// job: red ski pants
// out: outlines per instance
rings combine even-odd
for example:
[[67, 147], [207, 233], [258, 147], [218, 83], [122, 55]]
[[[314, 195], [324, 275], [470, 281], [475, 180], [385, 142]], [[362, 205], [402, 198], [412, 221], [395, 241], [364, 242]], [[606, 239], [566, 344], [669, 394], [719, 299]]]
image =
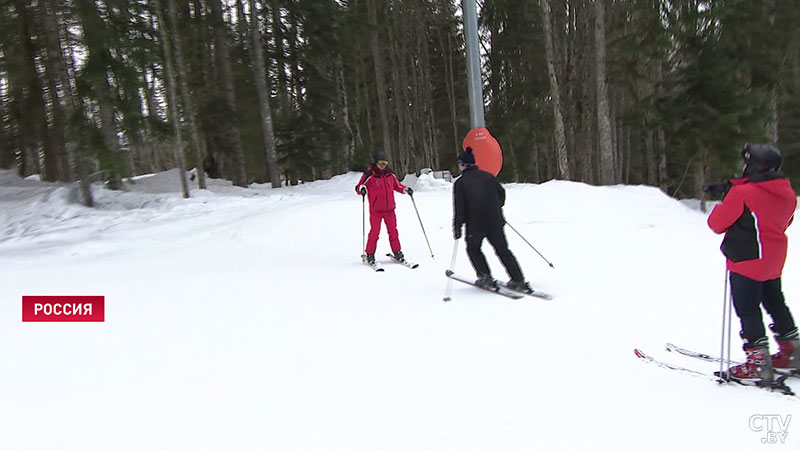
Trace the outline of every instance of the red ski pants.
[[389, 241], [392, 252], [400, 251], [401, 247], [398, 234], [395, 211], [390, 211], [380, 212], [370, 211], [370, 230], [368, 236], [365, 252], [369, 254], [375, 253], [381, 228], [381, 221], [385, 222], [389, 237]]

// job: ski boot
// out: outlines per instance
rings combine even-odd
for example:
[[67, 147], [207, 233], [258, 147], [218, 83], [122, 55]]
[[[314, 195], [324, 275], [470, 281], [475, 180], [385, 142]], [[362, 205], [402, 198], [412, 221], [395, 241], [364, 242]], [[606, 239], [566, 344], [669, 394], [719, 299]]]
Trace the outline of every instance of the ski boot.
[[800, 341], [797, 328], [787, 333], [783, 334], [775, 332], [773, 323], [770, 327], [778, 344], [779, 351], [771, 356], [772, 364], [774, 368], [793, 369], [800, 372]]
[[751, 382], [759, 386], [768, 386], [772, 384], [774, 380], [774, 375], [771, 360], [766, 346], [750, 346], [744, 348], [746, 356], [746, 362], [731, 368], [728, 373], [730, 378], [738, 381], [747, 382]]
[[533, 291], [528, 282], [511, 280], [506, 283], [506, 287], [512, 290], [521, 292], [526, 293], [532, 293]]
[[487, 289], [496, 289], [497, 285], [496, 281], [492, 278], [490, 274], [479, 274], [478, 278], [474, 284], [479, 287]]

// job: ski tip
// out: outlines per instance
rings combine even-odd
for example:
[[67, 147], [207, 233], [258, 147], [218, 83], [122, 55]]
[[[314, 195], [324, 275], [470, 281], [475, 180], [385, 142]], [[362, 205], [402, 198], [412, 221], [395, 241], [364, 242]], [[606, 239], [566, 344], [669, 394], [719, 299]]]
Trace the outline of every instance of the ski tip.
[[451, 270], [448, 269], [445, 271], [445, 275], [448, 277], [450, 277], [455, 273]]
[[640, 358], [644, 358], [645, 355], [638, 349], [634, 349], [634, 352], [636, 356]]

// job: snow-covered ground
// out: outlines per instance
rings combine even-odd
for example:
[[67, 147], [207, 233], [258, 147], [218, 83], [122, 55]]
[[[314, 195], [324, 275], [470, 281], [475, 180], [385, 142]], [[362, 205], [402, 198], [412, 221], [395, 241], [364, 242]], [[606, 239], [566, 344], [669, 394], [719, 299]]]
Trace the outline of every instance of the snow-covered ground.
[[[530, 282], [557, 297], [551, 302], [529, 298], [513, 301], [454, 282], [451, 303], [442, 302], [453, 249], [451, 184], [425, 176], [415, 181], [415, 200], [435, 257], [431, 258], [410, 197], [397, 195], [400, 236], [406, 256], [421, 265], [413, 271], [382, 258], [386, 272], [376, 274], [361, 264], [363, 202], [353, 189], [360, 174], [350, 173], [327, 180], [274, 190], [262, 184], [244, 190], [216, 180], [208, 191], [193, 190], [191, 199], [182, 199], [175, 171], [140, 177], [127, 193], [95, 189], [96, 209], [76, 205], [74, 188], [19, 178], [0, 171], [0, 450], [239, 449], [619, 449], [756, 449], [769, 439], [768, 414], [789, 422], [785, 443], [770, 447], [793, 449], [800, 447], [800, 400], [757, 389], [715, 383], [641, 362], [631, 351], [637, 347], [658, 358], [699, 370], [713, 371], [717, 366], [664, 352], [666, 341], [716, 355], [719, 351], [725, 268], [718, 248], [721, 238], [707, 229], [704, 215], [648, 186], [595, 187], [567, 181], [507, 185], [506, 219], [556, 266], [552, 269], [508, 227], [508, 239]], [[107, 319], [102, 323], [22, 323], [22, 295], [104, 295]], [[783, 281], [788, 303], [800, 316], [800, 236], [797, 225], [789, 229], [790, 249]], [[462, 242], [454, 270], [473, 276]], [[484, 249], [498, 279], [507, 278], [488, 244]], [[385, 231], [379, 242], [379, 255], [389, 250]], [[733, 355], [742, 358], [737, 339]], [[800, 392], [800, 381], [787, 383]]]

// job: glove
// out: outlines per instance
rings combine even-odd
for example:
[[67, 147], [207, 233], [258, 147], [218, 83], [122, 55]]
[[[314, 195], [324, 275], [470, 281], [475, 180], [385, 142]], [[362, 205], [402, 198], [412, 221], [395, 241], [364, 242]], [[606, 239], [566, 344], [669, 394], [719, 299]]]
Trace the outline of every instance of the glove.
[[405, 193], [411, 196], [412, 195], [413, 195], [414, 190], [410, 187], [406, 187], [405, 189]]
[[453, 230], [453, 235], [455, 240], [457, 240], [461, 238], [462, 236], [462, 226], [460, 225], [454, 225]]
[[363, 196], [365, 196], [367, 192], [366, 187], [362, 185], [359, 189], [359, 193]]
[[732, 186], [731, 180], [727, 180], [721, 183], [703, 185], [702, 188], [703, 192], [707, 194], [712, 198], [724, 198], [725, 196]]

